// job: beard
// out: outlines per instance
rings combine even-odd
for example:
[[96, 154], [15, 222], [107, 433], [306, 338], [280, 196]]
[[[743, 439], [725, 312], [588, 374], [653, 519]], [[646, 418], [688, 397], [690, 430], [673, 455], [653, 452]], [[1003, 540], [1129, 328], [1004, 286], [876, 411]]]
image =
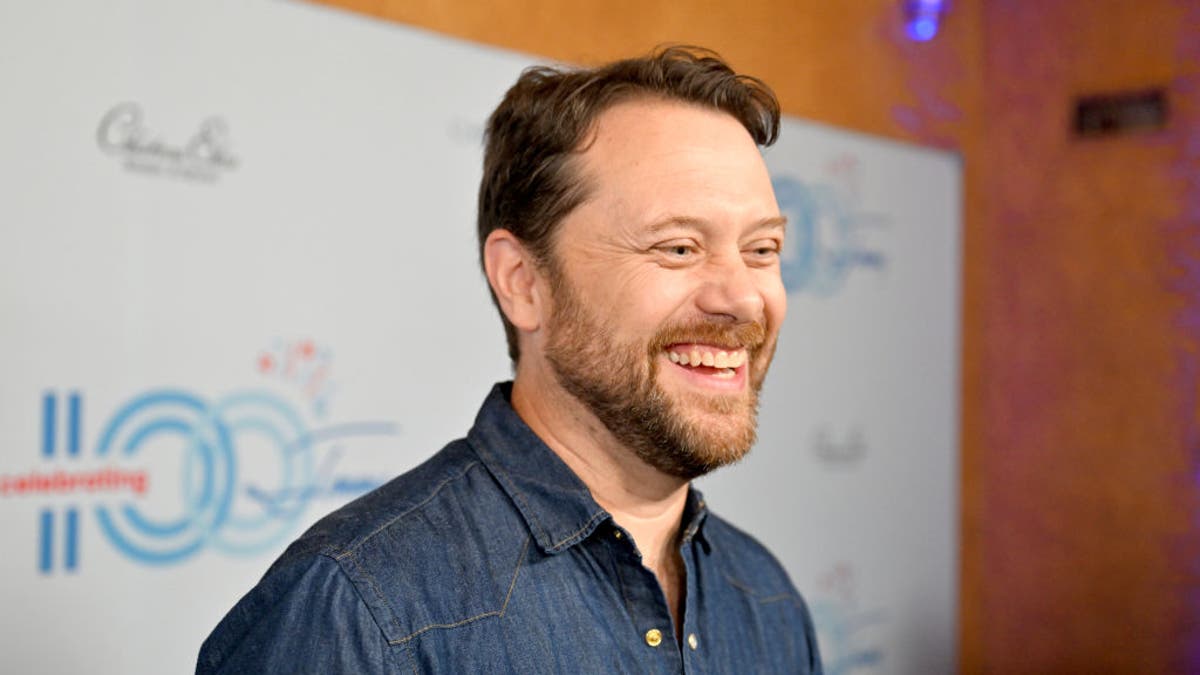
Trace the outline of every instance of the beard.
[[[548, 325], [546, 357], [560, 385], [588, 408], [620, 442], [633, 451], [641, 460], [666, 474], [690, 480], [745, 457], [756, 439], [758, 397], [775, 345], [766, 346], [766, 330], [761, 323], [722, 323], [699, 321], [664, 327], [646, 343], [618, 343], [600, 318], [593, 315], [559, 272], [553, 270], [550, 283], [555, 310]], [[739, 345], [747, 350], [748, 385], [743, 392], [726, 394], [690, 392], [671, 395], [658, 382], [662, 354], [667, 346], [682, 343]]]

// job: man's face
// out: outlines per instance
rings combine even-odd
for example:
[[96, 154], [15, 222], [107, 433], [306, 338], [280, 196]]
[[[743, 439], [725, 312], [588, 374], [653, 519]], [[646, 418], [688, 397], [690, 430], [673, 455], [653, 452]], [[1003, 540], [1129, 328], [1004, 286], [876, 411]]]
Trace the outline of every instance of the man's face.
[[607, 428], [645, 461], [666, 473], [690, 479], [743, 457], [755, 439], [757, 399], [787, 307], [778, 264], [784, 229], [767, 172], [755, 143], [740, 123], [726, 114], [686, 104], [649, 99], [620, 103], [599, 117], [594, 140], [580, 156], [579, 169], [590, 196], [559, 225], [549, 277], [554, 310], [547, 324], [545, 355], [562, 386], [591, 409]]

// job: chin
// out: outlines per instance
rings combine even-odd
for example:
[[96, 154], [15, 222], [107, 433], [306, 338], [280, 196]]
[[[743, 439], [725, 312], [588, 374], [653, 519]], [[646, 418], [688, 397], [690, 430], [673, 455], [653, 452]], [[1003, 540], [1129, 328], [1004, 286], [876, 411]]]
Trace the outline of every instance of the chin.
[[689, 480], [702, 476], [716, 469], [736, 463], [747, 455], [756, 440], [756, 403], [747, 400], [745, 395], [735, 397], [726, 396], [706, 396], [708, 405], [691, 405], [687, 411], [675, 409], [676, 422], [673, 443], [665, 448], [657, 448], [655, 453], [663, 461], [651, 462], [667, 472]]

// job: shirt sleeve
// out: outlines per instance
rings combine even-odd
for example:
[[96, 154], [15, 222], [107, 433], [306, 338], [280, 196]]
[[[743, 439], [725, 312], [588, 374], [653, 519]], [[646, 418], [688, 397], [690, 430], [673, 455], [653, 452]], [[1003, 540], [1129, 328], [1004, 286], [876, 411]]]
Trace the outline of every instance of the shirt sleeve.
[[808, 665], [809, 672], [813, 675], [825, 675], [815, 630], [815, 624], [812, 618], [811, 613], [804, 598], [797, 592], [797, 596], [802, 617], [803, 631], [809, 660]]
[[229, 612], [201, 647], [196, 668], [197, 675], [266, 672], [311, 673], [378, 673], [395, 671], [391, 661], [399, 650], [390, 648], [381, 630], [353, 584], [336, 561], [323, 555], [315, 555], [280, 568], [274, 569]]

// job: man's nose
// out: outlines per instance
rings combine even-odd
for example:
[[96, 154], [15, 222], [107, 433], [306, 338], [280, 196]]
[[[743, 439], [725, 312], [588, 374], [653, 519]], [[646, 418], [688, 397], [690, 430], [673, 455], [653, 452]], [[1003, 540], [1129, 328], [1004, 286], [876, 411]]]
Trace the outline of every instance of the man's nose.
[[739, 323], [760, 320], [763, 316], [765, 301], [762, 291], [757, 284], [752, 271], [740, 254], [712, 258], [704, 265], [702, 286], [697, 297], [697, 303], [700, 310], [711, 316], [727, 316], [732, 322]]

